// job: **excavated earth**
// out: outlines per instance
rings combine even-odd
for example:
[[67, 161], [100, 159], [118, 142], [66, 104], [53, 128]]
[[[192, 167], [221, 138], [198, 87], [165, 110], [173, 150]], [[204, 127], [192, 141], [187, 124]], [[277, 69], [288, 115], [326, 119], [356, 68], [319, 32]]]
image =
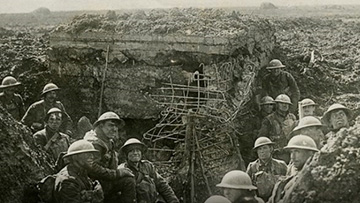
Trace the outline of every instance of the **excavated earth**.
[[[51, 34], [65, 37], [65, 42], [70, 38], [80, 37], [76, 44], [83, 47], [57, 46], [50, 46], [50, 29], [38, 27], [23, 29], [15, 26], [0, 29], [0, 70], [2, 78], [10, 73], [19, 78], [23, 85], [19, 90], [23, 96], [27, 106], [39, 99], [39, 92], [47, 82], [54, 82], [62, 88], [60, 98], [75, 121], [83, 115], [88, 115], [93, 122], [96, 118], [103, 73], [106, 63], [106, 51], [109, 40], [99, 46], [94, 43], [82, 41], [81, 36], [89, 37], [111, 33], [110, 41], [115, 42], [117, 36], [149, 34], [187, 37], [194, 35], [204, 38], [242, 38], [229, 49], [222, 49], [222, 54], [207, 54], [202, 49], [196, 54], [184, 54], [179, 51], [167, 52], [132, 51], [120, 48], [110, 52], [106, 77], [113, 80], [105, 83], [105, 95], [102, 111], [109, 109], [114, 110], [126, 119], [128, 137], [139, 137], [157, 123], [162, 106], [158, 106], [148, 95], [156, 93], [163, 82], [168, 82], [168, 75], [172, 76], [174, 82], [186, 84], [188, 73], [196, 71], [203, 71], [199, 66], [202, 62], [206, 65], [216, 64], [240, 58], [242, 68], [248, 63], [255, 64], [256, 79], [253, 88], [254, 93], [265, 71], [263, 67], [270, 58], [278, 58], [286, 64], [286, 69], [293, 74], [298, 83], [302, 98], [310, 98], [319, 104], [318, 115], [322, 114], [328, 106], [335, 102], [343, 103], [354, 111], [356, 117], [359, 113], [359, 51], [358, 47], [360, 22], [358, 17], [344, 16], [302, 18], [261, 18], [213, 9], [198, 10], [194, 9], [173, 9], [129, 13], [117, 15], [110, 11], [107, 15], [83, 15], [76, 18], [70, 24], [59, 26]], [[359, 155], [359, 131], [360, 121], [355, 121], [350, 129], [342, 130], [335, 136], [329, 139], [328, 144], [308, 163], [300, 182], [288, 202], [356, 202], [359, 198], [360, 178]], [[42, 153], [35, 148], [29, 129], [10, 118], [0, 107], [0, 135], [3, 139], [0, 158], [2, 184], [0, 202], [30, 202], [32, 184], [51, 171]], [[248, 100], [241, 107], [231, 126], [238, 140], [242, 157], [246, 163], [256, 158], [251, 150], [256, 130], [259, 126], [254, 106], [252, 100]], [[254, 33], [260, 30], [267, 33], [271, 38], [262, 47], [261, 35], [245, 35], [254, 30], [246, 28], [256, 24]], [[243, 68], [234, 80], [238, 82], [246, 78], [241, 75]], [[273, 36], [271, 32], [275, 33], [276, 43], [272, 45]], [[233, 89], [230, 97], [236, 98]], [[181, 182], [174, 187], [183, 187]], [[199, 202], [207, 197], [198, 197]]]

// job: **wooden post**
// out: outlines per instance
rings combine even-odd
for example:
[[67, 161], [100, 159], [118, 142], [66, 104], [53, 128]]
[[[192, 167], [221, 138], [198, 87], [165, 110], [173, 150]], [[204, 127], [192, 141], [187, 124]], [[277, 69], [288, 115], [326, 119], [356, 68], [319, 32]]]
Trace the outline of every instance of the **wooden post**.
[[193, 120], [192, 112], [191, 109], [188, 113], [188, 115], [186, 117], [186, 127], [185, 146], [185, 155], [188, 155], [189, 165], [189, 171], [188, 173], [190, 181], [190, 189], [191, 187], [190, 194], [190, 203], [195, 203], [195, 182], [194, 178], [195, 168], [195, 156], [193, 134], [192, 135], [194, 127]]

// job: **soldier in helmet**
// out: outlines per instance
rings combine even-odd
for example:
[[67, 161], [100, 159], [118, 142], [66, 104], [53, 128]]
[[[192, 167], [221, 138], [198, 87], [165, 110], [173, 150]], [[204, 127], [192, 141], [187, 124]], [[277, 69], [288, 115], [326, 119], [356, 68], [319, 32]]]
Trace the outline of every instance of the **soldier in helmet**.
[[32, 104], [27, 110], [25, 114], [21, 120], [21, 122], [28, 126], [35, 132], [44, 128], [44, 119], [47, 113], [51, 108], [55, 107], [61, 110], [64, 116], [63, 119], [63, 123], [61, 129], [61, 131], [69, 135], [73, 135], [71, 130], [72, 126], [72, 121], [70, 117], [67, 113], [63, 105], [60, 101], [57, 101], [57, 93], [56, 93], [59, 89], [54, 83], [49, 83], [43, 87], [42, 95], [43, 99]]
[[99, 183], [97, 182], [93, 182], [88, 176], [87, 168], [92, 165], [98, 155], [99, 151], [95, 149], [91, 143], [87, 141], [83, 140], [79, 140], [70, 145], [66, 155], [64, 157], [68, 163], [56, 176], [54, 191], [54, 198], [57, 203], [67, 203], [71, 202], [76, 203], [101, 203], [103, 199], [103, 192]]
[[263, 203], [264, 201], [260, 198], [256, 196], [256, 191], [257, 187], [256, 187], [252, 184], [251, 179], [248, 174], [242, 171], [238, 170], [234, 170], [225, 174], [220, 183], [215, 186], [222, 188], [224, 196], [232, 203]]
[[301, 119], [300, 119], [298, 124], [291, 132], [289, 136], [290, 138], [296, 135], [303, 134], [303, 135], [307, 135], [312, 138], [315, 142], [319, 149], [323, 146], [323, 142], [325, 141], [325, 136], [322, 129], [323, 127], [323, 125], [319, 119], [313, 116], [306, 116]]
[[121, 164], [118, 168], [128, 168], [134, 173], [136, 182], [137, 198], [137, 203], [157, 203], [159, 193], [166, 203], [179, 203], [178, 199], [175, 195], [172, 189], [166, 181], [157, 171], [154, 165], [150, 162], [142, 159], [146, 148], [145, 144], [141, 142], [135, 138], [129, 138], [122, 147], [121, 150], [126, 156], [126, 162]]
[[290, 139], [290, 140], [285, 148], [291, 150], [291, 160], [295, 167], [297, 171], [296, 173], [281, 179], [275, 184], [274, 189], [272, 195], [267, 203], [288, 202], [290, 196], [292, 192], [297, 179], [298, 174], [300, 173], [306, 163], [315, 153], [319, 151], [313, 139], [308, 136], [304, 135], [297, 135]]
[[62, 161], [61, 157], [67, 150], [69, 146], [69, 136], [61, 132], [60, 131], [60, 127], [62, 123], [63, 115], [62, 111], [57, 108], [51, 108], [47, 113], [45, 117], [45, 128], [35, 133], [33, 136], [36, 145], [44, 150], [48, 153], [50, 161], [55, 167], [56, 172], [63, 167]]
[[[326, 141], [325, 136], [323, 132], [323, 125], [319, 119], [315, 117], [311, 116], [307, 116], [300, 119], [299, 123], [293, 130], [290, 134], [290, 138], [291, 138], [296, 135], [306, 135], [312, 138], [314, 141], [318, 149], [319, 149], [323, 146]], [[287, 173], [285, 174], [289, 175], [287, 176], [295, 174], [297, 171], [292, 162], [290, 162], [288, 166]]]
[[259, 137], [255, 142], [253, 149], [257, 151], [258, 159], [253, 162], [249, 163], [246, 173], [250, 176], [254, 185], [257, 186], [258, 192], [258, 196], [262, 198], [266, 202], [271, 195], [274, 184], [278, 180], [279, 176], [286, 176], [287, 167], [285, 161], [279, 160], [272, 158], [273, 147], [274, 143], [270, 139], [266, 137]]
[[88, 169], [89, 176], [94, 179], [99, 180], [104, 190], [104, 202], [107, 203], [117, 202], [132, 203], [136, 202], [135, 180], [131, 171], [126, 168], [122, 168], [118, 169], [118, 155], [115, 150], [116, 142], [118, 139], [118, 130], [126, 124], [115, 112], [106, 112], [101, 115], [93, 125], [94, 129], [85, 134], [84, 139], [91, 142], [100, 153], [100, 159], [92, 164]]
[[311, 116], [315, 116], [315, 112], [317, 104], [312, 100], [308, 98], [303, 99], [300, 103], [302, 108], [302, 112], [304, 114], [299, 117]]
[[331, 105], [328, 109], [324, 114], [322, 118], [323, 122], [327, 125], [332, 132], [336, 132], [342, 128], [348, 128], [350, 125], [350, 121], [352, 117], [352, 113], [351, 110], [343, 105], [339, 104], [336, 103], [336, 104]]
[[[272, 59], [274, 60], [271, 60], [266, 68], [269, 72], [269, 74], [265, 75], [263, 79], [262, 80], [262, 94], [260, 95], [266, 95], [270, 96], [274, 98], [280, 94], [284, 94], [288, 95], [293, 103], [294, 104], [298, 103], [300, 97], [300, 93], [299, 89], [295, 80], [291, 74], [281, 69], [285, 67], [281, 62], [281, 61], [277, 59]], [[289, 110], [293, 113], [296, 109], [296, 105], [295, 105]]]
[[274, 157], [283, 160], [288, 163], [289, 161], [289, 154], [285, 151], [281, 149], [285, 146], [288, 139], [288, 136], [292, 129], [296, 119], [295, 115], [289, 112], [289, 109], [292, 104], [290, 98], [284, 94], [280, 94], [275, 98], [276, 106], [276, 111], [267, 116], [263, 121], [257, 137], [269, 137], [272, 141], [276, 143], [274, 153]]
[[25, 109], [22, 97], [18, 94], [15, 93], [16, 88], [20, 85], [22, 84], [13, 77], [11, 76], [7, 76], [2, 80], [2, 84], [0, 85], [0, 89], [4, 91], [0, 94], [0, 102], [1, 104], [13, 117], [15, 119], [19, 122], [24, 114], [25, 110]]
[[274, 112], [275, 108], [275, 102], [273, 98], [269, 96], [264, 96], [261, 100], [260, 107], [261, 113], [261, 117], [264, 118], [268, 115]]

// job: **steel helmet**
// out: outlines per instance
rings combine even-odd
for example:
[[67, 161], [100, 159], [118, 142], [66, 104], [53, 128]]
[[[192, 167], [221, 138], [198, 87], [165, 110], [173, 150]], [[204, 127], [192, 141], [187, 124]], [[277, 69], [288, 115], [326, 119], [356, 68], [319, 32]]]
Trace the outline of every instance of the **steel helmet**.
[[315, 141], [310, 137], [306, 135], [297, 135], [293, 137], [289, 140], [289, 141], [286, 147], [283, 148], [286, 149], [300, 149], [309, 150], [317, 152], [319, 151], [317, 148]]
[[328, 108], [328, 109], [324, 114], [322, 118], [323, 122], [327, 124], [331, 123], [329, 121], [330, 116], [332, 111], [337, 110], [343, 110], [346, 114], [349, 120], [352, 118], [352, 113], [350, 109], [341, 104], [336, 103], [332, 105]]
[[53, 83], [49, 83], [45, 85], [42, 91], [42, 95], [43, 95], [48, 92], [58, 90], [61, 88], [57, 88], [59, 87]]
[[275, 104], [274, 99], [272, 97], [268, 96], [263, 96], [265, 97], [261, 98], [260, 105], [273, 104]]
[[270, 138], [264, 137], [260, 137], [256, 139], [255, 143], [253, 148], [254, 150], [261, 146], [266, 145], [272, 145], [276, 144], [269, 139]]
[[98, 126], [97, 125], [104, 121], [111, 120], [113, 120], [117, 122], [120, 127], [121, 125], [121, 127], [125, 125], [124, 119], [123, 121], [116, 113], [112, 112], [106, 112], [102, 114], [97, 120], [97, 121], [94, 122], [93, 126], [94, 128]]
[[129, 147], [130, 146], [138, 146], [143, 153], [145, 152], [147, 148], [144, 143], [143, 143], [137, 139], [135, 138], [131, 138], [127, 140], [121, 148], [121, 151], [125, 154], [127, 154], [129, 150], [128, 151]]
[[1, 89], [12, 87], [14, 87], [20, 85], [21, 83], [17, 81], [14, 77], [10, 76], [5, 77], [2, 81], [2, 84], [0, 86]]
[[221, 181], [221, 183], [216, 185], [217, 187], [226, 188], [239, 189], [243, 189], [254, 190], [258, 188], [251, 184], [253, 183], [252, 182], [250, 176], [246, 173], [242, 171], [238, 170], [233, 170], [224, 175], [224, 176]]
[[286, 103], [292, 105], [290, 97], [285, 94], [281, 94], [277, 96], [275, 100], [275, 102], [284, 103]]
[[51, 108], [47, 113], [45, 117], [45, 121], [46, 121], [50, 118], [48, 117], [53, 113], [62, 113], [62, 111], [58, 108], [54, 108], [56, 107], [52, 108]]
[[302, 107], [309, 106], [316, 106], [317, 104], [312, 100], [308, 98], [304, 99], [301, 101], [301, 103]]
[[298, 125], [294, 128], [292, 132], [308, 127], [316, 126], [321, 127], [322, 127], [322, 125], [321, 121], [317, 118], [313, 116], [308, 116], [301, 118], [299, 121]]
[[270, 69], [282, 68], [285, 67], [280, 60], [276, 59], [272, 59], [274, 60], [271, 60], [266, 68], [267, 69], [269, 70]]
[[214, 195], [210, 197], [203, 203], [230, 203], [232, 202], [225, 197], [220, 195]]
[[70, 145], [67, 151], [67, 153], [68, 154], [64, 155], [64, 158], [77, 154], [84, 153], [98, 153], [99, 151], [95, 149], [93, 145], [88, 141], [84, 140], [80, 140], [76, 141]]

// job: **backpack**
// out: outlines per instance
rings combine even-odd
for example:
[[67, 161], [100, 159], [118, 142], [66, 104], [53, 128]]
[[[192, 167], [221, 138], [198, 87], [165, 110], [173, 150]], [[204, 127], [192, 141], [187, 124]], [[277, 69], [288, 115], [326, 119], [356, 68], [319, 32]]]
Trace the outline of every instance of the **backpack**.
[[40, 201], [40, 203], [52, 203], [56, 202], [55, 198], [54, 197], [55, 182], [56, 178], [56, 174], [52, 174], [54, 175], [49, 175], [44, 178], [38, 182], [37, 186], [38, 190], [38, 194]]

